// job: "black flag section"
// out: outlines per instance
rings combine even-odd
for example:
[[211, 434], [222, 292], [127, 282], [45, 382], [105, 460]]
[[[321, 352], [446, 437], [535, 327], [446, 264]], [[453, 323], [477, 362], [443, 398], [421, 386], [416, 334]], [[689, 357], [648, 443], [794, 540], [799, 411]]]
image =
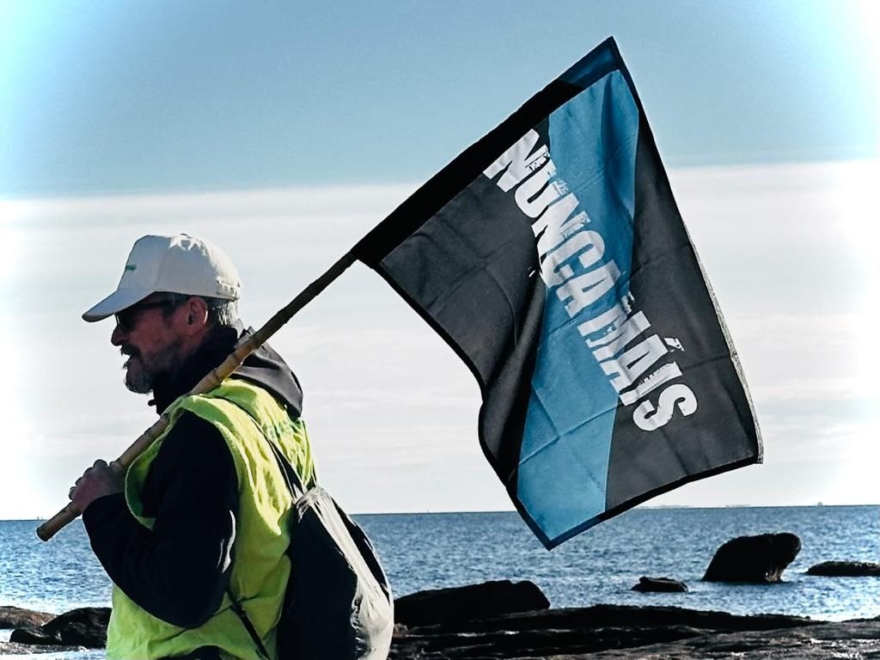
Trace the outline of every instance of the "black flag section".
[[381, 274], [450, 345], [478, 379], [483, 399], [478, 429], [483, 450], [523, 517], [546, 546], [553, 546], [625, 508], [684, 483], [761, 460], [760, 439], [736, 355], [679, 214], [635, 88], [613, 40], [608, 40], [526, 103], [521, 109], [437, 174], [354, 247], [353, 255]]

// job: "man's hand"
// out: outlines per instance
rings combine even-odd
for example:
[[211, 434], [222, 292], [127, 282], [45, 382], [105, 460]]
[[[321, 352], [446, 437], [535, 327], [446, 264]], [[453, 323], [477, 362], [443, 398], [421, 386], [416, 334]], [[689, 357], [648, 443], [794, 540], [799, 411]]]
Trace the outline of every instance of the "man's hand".
[[97, 498], [107, 495], [123, 492], [125, 473], [115, 465], [111, 466], [102, 460], [97, 460], [76, 482], [69, 492], [69, 497], [78, 510], [82, 513]]

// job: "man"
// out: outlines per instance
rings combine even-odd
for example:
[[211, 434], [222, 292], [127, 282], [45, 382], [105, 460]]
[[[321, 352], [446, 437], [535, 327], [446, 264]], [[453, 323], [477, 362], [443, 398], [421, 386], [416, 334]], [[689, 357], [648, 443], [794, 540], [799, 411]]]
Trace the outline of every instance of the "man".
[[277, 443], [304, 483], [313, 478], [313, 464], [301, 413], [302, 393], [294, 374], [268, 345], [253, 353], [229, 380], [205, 396], [185, 396], [199, 380], [231, 353], [244, 331], [236, 314], [241, 282], [232, 261], [213, 244], [186, 235], [142, 237], [133, 246], [117, 290], [82, 315], [90, 323], [116, 315], [111, 341], [127, 359], [124, 365], [126, 387], [135, 393], [151, 393], [157, 412], [170, 414], [171, 426], [124, 474], [100, 460], [78, 480], [69, 497], [81, 512], [94, 551], [113, 582], [113, 612], [108, 631], [107, 657], [146, 660], [152, 658], [262, 658], [255, 636], [273, 657], [277, 623], [290, 569], [286, 525], [292, 501], [268, 442]]

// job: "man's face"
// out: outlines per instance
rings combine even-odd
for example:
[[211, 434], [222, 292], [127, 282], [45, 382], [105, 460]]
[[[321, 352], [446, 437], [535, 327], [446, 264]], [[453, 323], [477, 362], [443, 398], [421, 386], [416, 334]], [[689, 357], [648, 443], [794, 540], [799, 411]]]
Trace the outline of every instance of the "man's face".
[[129, 356], [123, 367], [125, 371], [125, 385], [130, 391], [138, 393], [148, 393], [152, 391], [156, 377], [164, 373], [173, 372], [183, 361], [183, 337], [179, 334], [180, 308], [172, 309], [170, 305], [164, 302], [163, 294], [154, 294], [117, 315], [117, 324], [111, 336], [111, 344], [119, 347], [122, 354]]

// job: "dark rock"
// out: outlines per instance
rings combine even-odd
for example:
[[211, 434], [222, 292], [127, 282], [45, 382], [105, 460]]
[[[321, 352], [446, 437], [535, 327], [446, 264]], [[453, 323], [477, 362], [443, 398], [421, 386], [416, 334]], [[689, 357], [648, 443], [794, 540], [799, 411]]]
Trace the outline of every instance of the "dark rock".
[[0, 606], [0, 629], [12, 629], [22, 627], [35, 627], [40, 626], [47, 622], [57, 615], [43, 612], [29, 610], [11, 606]]
[[862, 659], [877, 658], [880, 647], [880, 620], [825, 623], [808, 627], [769, 631], [750, 631], [699, 635], [671, 642], [639, 647], [636, 652], [631, 649], [611, 650], [589, 655], [569, 655], [559, 656], [553, 660], [656, 660], [729, 660], [734, 657], [745, 658], [749, 660], [827, 660], [831, 658], [845, 658]]
[[[629, 649], [621, 652], [621, 657], [642, 658], [641, 647], [649, 645], [665, 645], [710, 636], [748, 631], [773, 631], [774, 635], [788, 629], [812, 626], [819, 624], [806, 618], [777, 615], [740, 616], [719, 612], [705, 612], [672, 607], [637, 607], [598, 605], [590, 607], [510, 614], [489, 620], [462, 622], [440, 625], [408, 628], [393, 640], [390, 656], [391, 660], [474, 660], [527, 658], [533, 660], [552, 657], [556, 660], [585, 659], [603, 651]], [[695, 652], [694, 658], [704, 658]]]
[[773, 583], [780, 582], [783, 571], [796, 557], [801, 547], [800, 538], [790, 533], [737, 537], [723, 544], [716, 552], [703, 578], [704, 581]]
[[102, 648], [106, 646], [106, 632], [110, 614], [110, 608], [89, 607], [76, 609], [58, 616], [41, 626], [32, 628], [21, 628], [13, 630], [10, 637], [10, 642], [16, 643], [38, 645], [55, 645], [82, 646], [88, 648]]
[[398, 598], [394, 602], [395, 622], [407, 626], [419, 626], [450, 623], [490, 618], [510, 613], [547, 609], [550, 603], [538, 586], [529, 581], [513, 583], [509, 579], [459, 587], [423, 591]]
[[601, 604], [582, 608], [565, 608], [515, 613], [482, 620], [463, 621], [431, 626], [414, 626], [407, 629], [407, 634], [428, 635], [440, 633], [472, 634], [502, 630], [519, 632], [528, 630], [571, 629], [589, 630], [602, 628], [651, 627], [678, 626], [698, 629], [731, 631], [754, 630], [766, 630], [813, 625], [814, 621], [809, 618], [778, 614], [737, 615], [716, 611], [693, 610], [679, 607], [665, 606], [634, 606]]
[[807, 575], [826, 576], [860, 577], [869, 576], [880, 576], [880, 563], [851, 561], [827, 561], [811, 566], [807, 571]]
[[640, 578], [639, 583], [633, 586], [631, 590], [642, 592], [660, 592], [664, 593], [675, 592], [688, 592], [688, 588], [686, 584], [680, 581], [665, 577], [657, 578], [644, 576]]

